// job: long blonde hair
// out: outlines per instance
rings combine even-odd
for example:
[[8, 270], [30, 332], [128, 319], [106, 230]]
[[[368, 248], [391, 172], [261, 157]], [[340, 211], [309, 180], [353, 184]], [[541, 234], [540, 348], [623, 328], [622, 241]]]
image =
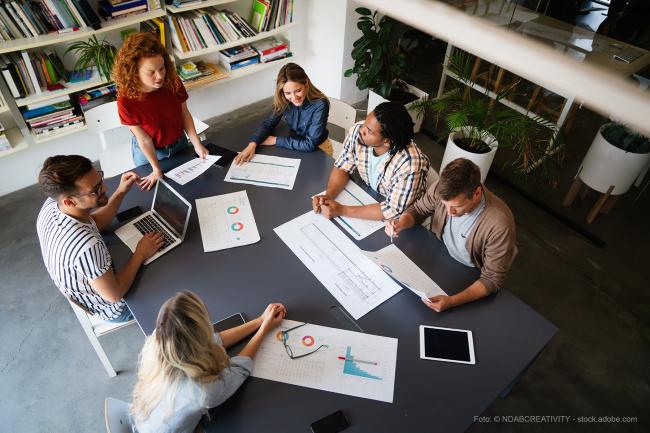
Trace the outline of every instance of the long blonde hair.
[[224, 349], [215, 343], [213, 337], [213, 330], [206, 306], [197, 295], [189, 291], [184, 291], [178, 293], [164, 303], [158, 315], [154, 333], [146, 339], [139, 361], [138, 380], [134, 389], [131, 407], [131, 413], [136, 421], [145, 421], [159, 402], [169, 393], [174, 396], [181, 381], [186, 378], [202, 383], [210, 382], [218, 379], [222, 371], [229, 366], [229, 359]]
[[306, 100], [309, 101], [313, 101], [319, 99], [326, 99], [324, 93], [314, 86], [302, 67], [294, 63], [288, 63], [279, 70], [276, 82], [276, 88], [273, 103], [273, 110], [276, 114], [282, 112], [287, 106], [289, 102], [284, 95], [283, 87], [288, 81], [297, 82], [305, 86]]

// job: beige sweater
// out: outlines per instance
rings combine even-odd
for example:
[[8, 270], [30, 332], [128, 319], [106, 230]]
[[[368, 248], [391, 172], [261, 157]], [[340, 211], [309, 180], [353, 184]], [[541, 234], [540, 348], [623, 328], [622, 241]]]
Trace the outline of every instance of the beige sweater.
[[[485, 208], [474, 225], [467, 239], [466, 245], [473, 263], [481, 272], [479, 279], [490, 292], [495, 292], [502, 288], [508, 272], [517, 253], [515, 226], [513, 215], [507, 205], [499, 198], [483, 187], [486, 203]], [[431, 229], [440, 240], [447, 220], [447, 212], [437, 191], [438, 182], [437, 181], [429, 187], [425, 194], [405, 211], [412, 215], [418, 224], [430, 215], [432, 216]]]

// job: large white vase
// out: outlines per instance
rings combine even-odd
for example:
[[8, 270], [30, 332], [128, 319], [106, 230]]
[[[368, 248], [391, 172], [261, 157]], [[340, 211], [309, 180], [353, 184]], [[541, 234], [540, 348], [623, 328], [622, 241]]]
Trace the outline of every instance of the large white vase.
[[639, 185], [650, 161], [650, 153], [639, 153], [627, 152], [609, 143], [602, 135], [602, 129], [608, 125], [603, 125], [597, 133], [578, 171], [578, 175], [583, 182], [591, 188], [605, 194], [610, 187], [615, 186], [610, 195], [619, 195], [625, 193], [638, 177]]
[[477, 153], [466, 151], [455, 144], [454, 138], [468, 137], [476, 128], [469, 126], [450, 132], [440, 168], [441, 173], [447, 164], [458, 158], [465, 158], [470, 160], [476, 164], [479, 168], [481, 173], [481, 183], [483, 183], [488, 173], [498, 147], [498, 142], [495, 137], [488, 133], [484, 132], [482, 134], [487, 145], [491, 147], [490, 151], [486, 153]]

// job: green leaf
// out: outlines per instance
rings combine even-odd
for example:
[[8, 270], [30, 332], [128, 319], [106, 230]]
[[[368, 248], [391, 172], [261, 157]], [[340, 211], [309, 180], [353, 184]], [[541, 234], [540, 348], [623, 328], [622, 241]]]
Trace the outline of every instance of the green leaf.
[[362, 7], [360, 7], [355, 9], [355, 12], [363, 16], [368, 16], [372, 15], [372, 13], [369, 9]]

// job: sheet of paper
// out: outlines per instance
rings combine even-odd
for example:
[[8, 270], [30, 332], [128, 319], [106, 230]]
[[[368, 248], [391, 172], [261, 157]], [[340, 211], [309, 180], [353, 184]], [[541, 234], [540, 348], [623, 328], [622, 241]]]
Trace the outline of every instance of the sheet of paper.
[[252, 376], [295, 385], [392, 403], [393, 397], [398, 339], [308, 324], [290, 331], [286, 342], [295, 356], [310, 352], [322, 345], [327, 345], [311, 355], [296, 359], [290, 359], [282, 342], [282, 332], [303, 323], [285, 319], [275, 332], [269, 333], [263, 341], [256, 355]]
[[241, 165], [231, 164], [225, 179], [226, 182], [241, 183], [292, 190], [298, 171], [301, 159], [286, 158], [256, 154], [250, 161]]
[[260, 238], [246, 191], [232, 193], [209, 197], [196, 200], [196, 205], [204, 251], [209, 252], [246, 245], [258, 242]]
[[[353, 236], [356, 240], [361, 240], [384, 226], [383, 222], [347, 217], [338, 217], [334, 219], [338, 222], [337, 223]], [[358, 206], [379, 203], [373, 198], [358, 185], [350, 180], [335, 200], [343, 205], [352, 206]], [[324, 191], [319, 194], [324, 194]]]
[[277, 234], [293, 252], [351, 315], [354, 319], [358, 319], [400, 291], [402, 288], [362, 253], [360, 249], [331, 222], [321, 215], [310, 211], [274, 229]]
[[184, 185], [196, 178], [210, 168], [221, 156], [209, 155], [205, 159], [195, 158], [165, 173], [166, 176], [180, 185]]
[[382, 270], [409, 289], [414, 293], [422, 298], [430, 298], [434, 296], [446, 294], [439, 286], [414, 263], [394, 244], [391, 244], [386, 247], [375, 252], [365, 251], [361, 252], [375, 262]]

